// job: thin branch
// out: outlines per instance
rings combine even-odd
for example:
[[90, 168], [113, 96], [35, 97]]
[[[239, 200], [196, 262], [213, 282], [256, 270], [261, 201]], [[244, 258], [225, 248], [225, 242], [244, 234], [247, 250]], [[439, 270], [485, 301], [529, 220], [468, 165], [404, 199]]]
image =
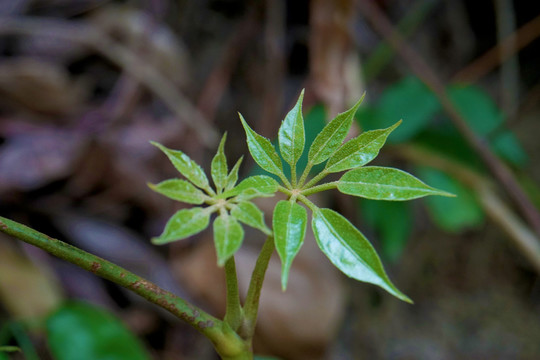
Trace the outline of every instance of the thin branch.
[[124, 69], [130, 75], [139, 81], [154, 93], [186, 124], [192, 129], [206, 146], [213, 147], [217, 141], [218, 137], [217, 131], [213, 128], [200, 112], [176, 87], [169, 79], [147, 63], [141, 60], [133, 51], [113, 40], [107, 35], [94, 26], [81, 22], [55, 20], [33, 17], [23, 17], [12, 18], [0, 17], [0, 34], [14, 34], [47, 36], [79, 43], [94, 49], [100, 53], [110, 61]]
[[26, 226], [0, 216], [0, 231], [15, 238], [40, 248], [55, 256], [78, 266], [96, 275], [111, 281], [139, 295], [149, 301], [163, 308], [192, 326], [200, 332], [211, 339], [215, 339], [221, 335], [222, 330], [221, 321], [195, 306], [189, 303], [172, 293], [161, 288], [155, 284], [108, 261], [59, 240], [50, 237]]
[[366, 18], [371, 22], [373, 27], [394, 47], [416, 76], [422, 80], [434, 93], [456, 127], [481, 158], [515, 203], [536, 234], [540, 236], [540, 213], [524, 192], [512, 173], [508, 168], [492, 151], [486, 141], [477, 136], [470, 128], [461, 114], [449, 98], [443, 83], [420, 55], [411, 47], [405, 43], [399, 34], [395, 33], [392, 25], [389, 20], [371, 0], [360, 0], [356, 2]]
[[[540, 15], [521, 27], [515, 32], [506, 37], [495, 46], [454, 75], [453, 81], [464, 82], [474, 82], [487, 74], [511, 56], [518, 52], [540, 36]], [[501, 56], [501, 49], [509, 47], [511, 45], [513, 51], [504, 52], [504, 56]]]
[[254, 268], [244, 306], [244, 316], [245, 322], [239, 332], [242, 337], [249, 340], [253, 337], [258, 314], [260, 296], [265, 275], [271, 257], [275, 248], [274, 240], [273, 236], [268, 236], [262, 248]]
[[418, 164], [425, 165], [438, 169], [450, 175], [467, 186], [473, 191], [487, 215], [507, 234], [521, 252], [530, 262], [540, 275], [540, 241], [525, 223], [524, 224], [496, 193], [490, 180], [475, 171], [460, 163], [445, 157], [434, 152], [414, 145], [400, 145], [393, 148], [393, 154]]

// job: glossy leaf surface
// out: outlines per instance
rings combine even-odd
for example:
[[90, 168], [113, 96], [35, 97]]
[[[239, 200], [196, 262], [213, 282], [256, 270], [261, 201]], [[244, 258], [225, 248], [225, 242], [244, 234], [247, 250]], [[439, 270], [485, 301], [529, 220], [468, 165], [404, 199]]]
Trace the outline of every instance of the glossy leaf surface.
[[411, 300], [394, 286], [386, 274], [379, 258], [374, 248], [358, 229], [356, 229], [348, 220], [338, 213], [329, 209], [319, 209], [313, 213], [312, 226], [319, 247], [335, 266], [348, 276], [360, 281], [371, 283], [380, 286], [391, 294], [404, 301], [412, 303]]
[[167, 148], [160, 144], [155, 142], [150, 142], [164, 152], [175, 167], [180, 173], [190, 181], [197, 186], [201, 188], [208, 188], [208, 179], [202, 169], [197, 163], [190, 159], [187, 155], [182, 152], [178, 150], [172, 150]]
[[345, 138], [351, 125], [356, 112], [363, 100], [363, 96], [352, 108], [347, 111], [336, 116], [331, 122], [327, 124], [314, 140], [309, 150], [308, 159], [312, 164], [318, 164], [328, 159], [341, 144]]
[[104, 310], [88, 304], [76, 302], [77, 303], [68, 303], [52, 314], [46, 321], [47, 341], [52, 354], [56, 360], [149, 360], [150, 358], [136, 337], [122, 324], [120, 320]]
[[293, 260], [302, 246], [305, 236], [307, 220], [307, 212], [305, 208], [295, 202], [280, 200], [277, 204], [274, 210], [273, 217], [273, 226], [275, 245], [282, 262], [282, 272], [281, 281], [283, 290], [286, 289], [290, 268]]
[[265, 170], [276, 175], [283, 175], [282, 163], [274, 147], [268, 139], [258, 134], [252, 130], [241, 115], [239, 115], [243, 126], [246, 133], [248, 148], [255, 162]]
[[270, 229], [266, 226], [264, 219], [264, 214], [254, 203], [247, 201], [243, 201], [235, 204], [231, 211], [231, 215], [235, 217], [239, 221], [245, 224], [260, 230], [264, 233], [268, 235], [272, 233]]
[[209, 223], [210, 211], [207, 209], [203, 209], [199, 207], [188, 209], [184, 209], [180, 210], [169, 219], [163, 232], [160, 236], [152, 239], [152, 242], [157, 245], [165, 244], [171, 242], [184, 239], [197, 233], [205, 229]]
[[377, 200], [387, 200], [398, 201], [409, 200], [431, 195], [453, 196], [452, 194], [432, 188], [413, 176], [403, 171], [396, 169], [384, 167], [362, 167], [345, 173], [338, 183], [337, 187], [342, 193]]
[[191, 204], [202, 204], [205, 198], [205, 194], [190, 183], [184, 180], [178, 179], [169, 179], [171, 180], [166, 180], [156, 185], [148, 183], [148, 186], [153, 190], [171, 199]]
[[303, 152], [305, 144], [305, 137], [304, 122], [302, 112], [302, 104], [304, 93], [303, 89], [295, 106], [286, 116], [279, 129], [278, 135], [280, 152], [284, 160], [291, 165], [296, 164]]
[[222, 214], [213, 222], [214, 240], [218, 262], [218, 266], [223, 266], [228, 259], [239, 249], [242, 243], [244, 235], [243, 228], [235, 218], [227, 214]]
[[238, 160], [228, 175], [226, 180], [225, 191], [232, 189], [236, 184], [238, 180], [239, 169], [243, 159], [243, 156], [238, 159]]
[[401, 121], [386, 129], [374, 130], [366, 132], [342, 145], [330, 158], [326, 166], [325, 170], [329, 172], [338, 172], [351, 169], [365, 165], [372, 160], [378, 155], [379, 151], [384, 144], [388, 136], [401, 122]]
[[222, 195], [227, 196], [238, 196], [245, 200], [257, 197], [269, 197], [274, 195], [277, 190], [279, 185], [276, 180], [269, 176], [263, 175], [258, 175], [249, 177], [241, 182], [236, 187]]
[[227, 133], [225, 133], [222, 138], [218, 148], [218, 150], [211, 163], [211, 174], [215, 187], [218, 192], [222, 191], [226, 184], [228, 173], [228, 169], [227, 160], [224, 151], [224, 147], [227, 135]]

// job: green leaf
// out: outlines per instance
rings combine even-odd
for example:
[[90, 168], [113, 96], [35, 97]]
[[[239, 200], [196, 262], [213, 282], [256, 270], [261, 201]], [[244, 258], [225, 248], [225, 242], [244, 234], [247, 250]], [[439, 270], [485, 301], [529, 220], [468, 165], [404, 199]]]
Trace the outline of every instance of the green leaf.
[[404, 301], [411, 303], [413, 301], [396, 288], [392, 283], [386, 274], [379, 258], [374, 248], [361, 232], [354, 227], [348, 220], [338, 213], [329, 209], [319, 209], [313, 213], [312, 226], [319, 247], [335, 266], [348, 276], [360, 281], [371, 283], [380, 286], [391, 294]]
[[355, 168], [362, 166], [374, 159], [378, 154], [380, 149], [384, 144], [388, 136], [394, 129], [400, 125], [401, 120], [389, 128], [369, 131], [362, 134], [356, 138], [349, 141], [340, 147], [329, 159], [325, 170], [329, 172], [338, 172]]
[[413, 176], [403, 171], [397, 169], [382, 167], [362, 167], [345, 173], [339, 181], [337, 187], [342, 193], [377, 200], [383, 200], [400, 201], [409, 200], [431, 195], [455, 196], [449, 193], [432, 188]]
[[184, 209], [180, 210], [169, 219], [163, 232], [160, 236], [152, 239], [153, 244], [160, 245], [183, 239], [198, 233], [205, 229], [208, 226], [210, 214], [209, 208], [204, 209], [199, 207], [188, 209]]
[[175, 200], [191, 204], [201, 204], [205, 201], [206, 195], [190, 183], [186, 181], [178, 179], [169, 179], [171, 180], [166, 180], [156, 185], [149, 183], [148, 186], [153, 190], [174, 200]]
[[403, 124], [389, 136], [388, 142], [393, 143], [405, 142], [411, 139], [415, 136], [427, 126], [435, 115], [439, 112], [441, 107], [433, 92], [416, 77], [408, 77], [396, 83], [385, 90], [374, 108], [368, 110], [359, 112], [358, 119], [362, 128], [366, 130], [372, 130], [390, 126], [400, 119], [403, 119]]
[[47, 341], [54, 359], [59, 360], [149, 360], [150, 357], [136, 337], [113, 315], [95, 306], [79, 302], [72, 302], [63, 306], [52, 314], [46, 321]]
[[255, 162], [265, 170], [273, 174], [280, 176], [284, 176], [281, 161], [274, 147], [269, 140], [258, 134], [249, 127], [241, 114], [239, 114], [243, 126], [246, 133], [248, 148]]
[[155, 142], [150, 143], [159, 148], [163, 152], [164, 152], [175, 167], [181, 174], [198, 187], [205, 189], [209, 188], [208, 180], [203, 170], [197, 163], [190, 159], [187, 155], [182, 152], [178, 150], [172, 150], [167, 148], [160, 144]]
[[273, 217], [273, 227], [276, 249], [282, 262], [282, 277], [281, 275], [282, 290], [286, 289], [290, 268], [294, 259], [301, 247], [304, 241], [307, 221], [307, 213], [305, 208], [293, 201], [280, 200], [277, 204], [274, 210]]
[[243, 155], [242, 157], [240, 157], [227, 177], [226, 182], [225, 191], [227, 191], [233, 188], [236, 184], [238, 180], [239, 169], [243, 159]]
[[226, 184], [228, 173], [228, 169], [227, 160], [224, 151], [224, 147], [227, 135], [225, 132], [219, 145], [218, 150], [211, 163], [211, 175], [215, 186], [218, 193], [222, 191]]
[[361, 99], [349, 110], [336, 116], [331, 122], [327, 124], [314, 140], [309, 150], [308, 159], [312, 164], [318, 164], [328, 159], [341, 144], [348, 132], [356, 112], [363, 100], [365, 95], [363, 95]]
[[[369, 226], [373, 227], [377, 234], [381, 244], [381, 252], [383, 257], [392, 261], [396, 261], [400, 258], [407, 243], [410, 237], [413, 227], [412, 209], [409, 202], [381, 201], [362, 199], [360, 204], [362, 217]], [[430, 197], [434, 199], [439, 197]]]
[[235, 253], [240, 247], [242, 243], [244, 235], [243, 229], [239, 222], [234, 217], [224, 213], [219, 216], [213, 223], [214, 236], [214, 240], [219, 266], [223, 266], [228, 259], [235, 254]]
[[279, 185], [276, 180], [269, 176], [263, 175], [255, 175], [247, 178], [241, 182], [236, 187], [222, 194], [227, 197], [237, 196], [243, 200], [247, 200], [258, 197], [270, 197], [274, 195], [277, 190]]
[[456, 199], [450, 199], [442, 197], [430, 197], [425, 199], [430, 216], [435, 223], [444, 230], [451, 232], [459, 232], [469, 228], [478, 226], [482, 224], [484, 219], [484, 213], [481, 206], [476, 199], [472, 191], [462, 185], [458, 181], [442, 172], [432, 168], [422, 167], [418, 169], [418, 174], [435, 186], [442, 187], [457, 195]]
[[448, 87], [448, 95], [466, 121], [476, 134], [491, 140], [490, 145], [498, 155], [518, 166], [523, 166], [527, 161], [527, 155], [513, 133], [504, 128], [504, 116], [502, 112], [488, 94], [480, 88], [472, 85], [463, 86], [461, 85], [453, 85]]
[[234, 205], [231, 211], [231, 215], [241, 222], [245, 224], [260, 230], [267, 235], [271, 235], [272, 231], [266, 226], [264, 219], [264, 214], [254, 203], [247, 201], [242, 201]]
[[304, 122], [302, 112], [302, 102], [304, 94], [304, 90], [303, 89], [295, 106], [287, 115], [281, 125], [278, 133], [279, 135], [279, 146], [281, 155], [286, 162], [292, 166], [297, 163], [303, 152], [305, 144], [305, 137]]

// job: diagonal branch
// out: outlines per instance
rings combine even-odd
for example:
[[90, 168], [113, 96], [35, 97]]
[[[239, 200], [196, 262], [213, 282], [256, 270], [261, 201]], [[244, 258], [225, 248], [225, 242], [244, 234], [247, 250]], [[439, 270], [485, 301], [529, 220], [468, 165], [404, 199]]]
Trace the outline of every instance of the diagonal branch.
[[221, 321], [172, 293], [161, 288], [155, 284], [108, 261], [64, 242], [53, 238], [14, 221], [0, 217], [0, 231], [15, 238], [40, 248], [55, 256], [78, 266], [96, 275], [111, 281], [139, 295], [149, 301], [163, 308], [192, 326], [203, 334], [212, 339], [221, 332]]
[[394, 29], [389, 20], [371, 0], [358, 0], [357, 5], [373, 26], [396, 50], [407, 64], [415, 75], [423, 81], [434, 93], [456, 127], [485, 163], [498, 181], [508, 193], [536, 234], [540, 236], [540, 213], [522, 189], [512, 173], [504, 163], [492, 152], [487, 143], [473, 132], [448, 96], [444, 84], [426, 62], [412, 47], [408, 46]]

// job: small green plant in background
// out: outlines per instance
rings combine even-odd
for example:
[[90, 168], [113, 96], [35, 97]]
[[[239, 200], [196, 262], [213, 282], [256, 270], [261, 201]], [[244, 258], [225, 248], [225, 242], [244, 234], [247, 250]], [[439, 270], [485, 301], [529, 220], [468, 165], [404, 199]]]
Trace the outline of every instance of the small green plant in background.
[[[253, 131], [244, 118], [239, 115], [246, 134], [249, 152], [258, 165], [273, 176], [255, 175], [238, 182], [241, 157], [230, 170], [225, 153], [226, 133], [222, 139], [211, 163], [211, 178], [213, 185], [201, 167], [181, 151], [169, 149], [157, 143], [152, 143], [163, 151], [183, 177], [148, 185], [154, 190], [172, 199], [194, 205], [192, 208], [179, 210], [168, 221], [162, 234], [152, 239], [152, 243], [161, 245], [187, 238], [200, 232], [212, 224], [218, 265], [225, 268], [227, 284], [227, 305], [225, 319], [219, 320], [179, 298], [113, 264], [71, 247], [67, 248], [58, 241], [4, 218], [0, 218], [2, 231], [38, 246], [58, 256], [122, 285], [168, 310], [190, 324], [210, 339], [223, 359], [252, 359], [252, 340], [256, 324], [260, 294], [266, 269], [271, 256], [276, 249], [282, 263], [281, 284], [285, 292], [291, 266], [304, 241], [310, 212], [312, 229], [320, 249], [336, 267], [349, 277], [378, 286], [405, 302], [413, 302], [390, 281], [374, 248], [362, 233], [346, 217], [331, 209], [318, 207], [310, 198], [313, 194], [334, 189], [346, 194], [372, 200], [403, 201], [431, 195], [454, 196], [429, 186], [408, 173], [394, 168], [366, 165], [375, 158], [391, 133], [400, 125], [400, 121], [386, 128], [368, 131], [344, 143], [362, 100], [324, 126], [307, 148], [302, 106], [303, 91], [295, 106], [286, 116], [278, 132], [279, 155], [270, 141]], [[244, 239], [243, 224], [258, 229], [267, 236], [256, 263], [244, 303], [240, 301], [234, 258]], [[264, 214], [252, 200], [261, 197], [270, 197], [279, 192], [285, 194], [288, 200], [279, 200], [273, 209], [271, 227], [265, 223]], [[322, 182], [329, 174], [342, 173], [338, 181]], [[317, 166], [321, 169], [314, 177], [309, 178], [310, 171]], [[297, 169], [299, 161], [307, 151], [307, 161]], [[391, 226], [393, 219], [387, 219], [387, 226]]]

